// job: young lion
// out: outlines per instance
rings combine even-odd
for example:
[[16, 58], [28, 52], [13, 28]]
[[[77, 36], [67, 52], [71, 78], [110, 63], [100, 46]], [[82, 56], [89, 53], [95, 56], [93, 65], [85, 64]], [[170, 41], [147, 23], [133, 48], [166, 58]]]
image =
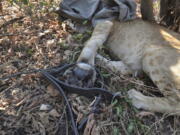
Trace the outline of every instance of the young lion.
[[95, 58], [97, 50], [106, 41], [107, 45], [111, 50], [121, 61], [116, 62], [114, 61], [108, 61], [100, 56], [97, 57], [103, 62], [105, 66], [123, 74], [135, 74], [139, 73], [143, 71], [151, 78], [154, 83], [159, 89], [164, 96], [165, 97], [152, 97], [146, 96], [136, 90], [132, 90], [128, 91], [129, 98], [132, 99], [132, 102], [135, 107], [157, 112], [172, 113], [180, 114], [180, 34], [174, 32], [156, 24], [151, 22], [144, 21], [140, 19], [138, 19], [128, 22], [108, 21], [101, 22], [96, 25], [91, 37], [87, 42], [77, 62], [86, 62], [86, 64], [79, 63], [79, 68], [84, 68], [88, 69], [88, 65], [94, 65]]

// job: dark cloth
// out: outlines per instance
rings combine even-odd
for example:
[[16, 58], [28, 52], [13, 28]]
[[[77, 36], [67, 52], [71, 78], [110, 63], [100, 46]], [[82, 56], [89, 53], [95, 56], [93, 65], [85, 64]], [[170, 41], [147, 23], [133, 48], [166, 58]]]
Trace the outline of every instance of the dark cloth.
[[135, 18], [136, 8], [136, 4], [134, 0], [63, 0], [60, 4], [60, 17], [62, 14], [62, 16], [70, 18], [76, 20], [84, 21], [85, 20], [91, 21], [94, 26], [98, 21], [117, 19], [123, 21], [130, 20]]

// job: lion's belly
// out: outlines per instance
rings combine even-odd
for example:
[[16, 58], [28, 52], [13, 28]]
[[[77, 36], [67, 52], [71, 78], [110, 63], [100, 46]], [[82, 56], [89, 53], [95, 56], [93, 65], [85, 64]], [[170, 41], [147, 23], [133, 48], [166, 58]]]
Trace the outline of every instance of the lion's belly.
[[[165, 71], [171, 71], [169, 70], [170, 68], [172, 72], [168, 75], [166, 76], [173, 77], [170, 79], [174, 79], [175, 83], [179, 87], [180, 83], [179, 79], [180, 73], [180, 68], [179, 70], [180, 62], [180, 42], [178, 34], [175, 33], [161, 27], [157, 25], [142, 21], [143, 20], [134, 20], [136, 21], [122, 23], [118, 22], [115, 22], [111, 33], [108, 39], [106, 44], [115, 55], [134, 71], [137, 71], [146, 70], [143, 66], [154, 68], [164, 68], [168, 69]], [[145, 56], [150, 50], [151, 53], [149, 57], [151, 59], [157, 60], [156, 57], [165, 57], [166, 61], [163, 65], [156, 65], [156, 67], [151, 67], [151, 63], [147, 63], [150, 65], [143, 65], [143, 60]], [[151, 50], [155, 50], [156, 51], [151, 51]], [[146, 71], [144, 72], [148, 72], [150, 71]]]
[[113, 53], [114, 54], [126, 64], [134, 71], [137, 71], [142, 70], [142, 65], [141, 61], [143, 56], [144, 51], [143, 50], [146, 45], [148, 37], [152, 36], [150, 35], [151, 33], [145, 35], [145, 31], [142, 30], [142, 28], [138, 28], [142, 25], [146, 25], [144, 23], [144, 21], [137, 20], [137, 21], [122, 23], [116, 22], [118, 23], [114, 23], [114, 25], [106, 44], [108, 44], [107, 45]]

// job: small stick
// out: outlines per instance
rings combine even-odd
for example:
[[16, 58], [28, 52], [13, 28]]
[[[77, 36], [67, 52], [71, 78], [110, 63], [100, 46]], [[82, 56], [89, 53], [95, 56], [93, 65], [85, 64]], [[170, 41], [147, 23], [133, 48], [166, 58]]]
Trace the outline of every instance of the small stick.
[[8, 26], [9, 25], [15, 23], [15, 22], [20, 20], [24, 18], [24, 16], [23, 16], [16, 18], [12, 19], [9, 21], [1, 25], [0, 28], [1, 29]]

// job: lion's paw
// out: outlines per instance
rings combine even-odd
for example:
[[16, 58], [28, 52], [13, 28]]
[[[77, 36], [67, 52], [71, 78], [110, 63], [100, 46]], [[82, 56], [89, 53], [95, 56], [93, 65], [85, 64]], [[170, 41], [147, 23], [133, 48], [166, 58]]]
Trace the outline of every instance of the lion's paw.
[[142, 109], [147, 109], [148, 108], [147, 103], [147, 97], [143, 95], [143, 94], [139, 92], [134, 89], [132, 89], [128, 91], [128, 95], [129, 97], [132, 101], [133, 106], [134, 106], [139, 109], [141, 108]]

